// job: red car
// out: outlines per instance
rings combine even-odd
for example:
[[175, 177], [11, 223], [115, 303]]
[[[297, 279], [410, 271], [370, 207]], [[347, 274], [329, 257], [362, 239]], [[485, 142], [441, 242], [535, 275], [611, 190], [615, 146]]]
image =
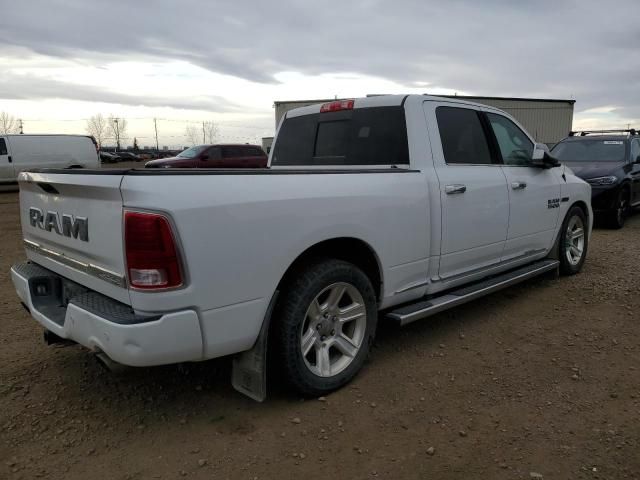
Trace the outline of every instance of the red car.
[[221, 145], [200, 145], [189, 148], [174, 157], [167, 158], [150, 161], [145, 164], [145, 168], [265, 168], [267, 165], [268, 157], [260, 146], [244, 144], [223, 144]]

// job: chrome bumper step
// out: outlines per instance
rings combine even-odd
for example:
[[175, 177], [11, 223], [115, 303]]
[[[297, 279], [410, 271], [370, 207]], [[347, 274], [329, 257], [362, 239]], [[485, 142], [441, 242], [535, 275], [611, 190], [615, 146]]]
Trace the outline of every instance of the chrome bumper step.
[[490, 278], [431, 298], [419, 300], [418, 302], [400, 307], [387, 313], [386, 318], [397, 322], [402, 326], [417, 320], [425, 318], [446, 310], [524, 281], [531, 278], [559, 268], [559, 261], [546, 259]]

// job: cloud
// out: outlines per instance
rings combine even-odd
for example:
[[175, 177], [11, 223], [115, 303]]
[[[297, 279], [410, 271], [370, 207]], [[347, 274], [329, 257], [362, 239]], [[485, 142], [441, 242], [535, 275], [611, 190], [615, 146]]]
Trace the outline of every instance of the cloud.
[[221, 113], [242, 111], [242, 107], [238, 106], [219, 96], [199, 95], [186, 96], [182, 97], [168, 96], [135, 95], [113, 91], [98, 86], [77, 84], [32, 75], [16, 74], [8, 72], [0, 72], [0, 97], [9, 100], [24, 100], [63, 99], [104, 103], [110, 103], [131, 106], [162, 107], [191, 110], [200, 110]]
[[35, 0], [14, 3], [0, 17], [0, 45], [26, 47], [43, 55], [98, 63], [105, 58], [182, 60], [209, 70], [263, 84], [277, 84], [276, 74], [286, 71], [310, 75], [347, 72], [392, 80], [408, 87], [418, 85], [444, 87], [475, 95], [576, 98], [576, 111], [618, 104], [617, 115], [640, 120], [640, 55], [636, 54], [640, 39], [640, 13], [635, 0], [619, 0], [614, 11], [608, 11], [599, 0], [543, 0], [532, 2], [513, 0], [452, 0], [448, 1], [400, 0], [393, 2], [370, 0], [312, 2], [289, 0], [276, 2], [219, 0], [215, 2], [159, 0], [152, 3], [115, 0], [108, 2], [82, 2], [75, 0]]

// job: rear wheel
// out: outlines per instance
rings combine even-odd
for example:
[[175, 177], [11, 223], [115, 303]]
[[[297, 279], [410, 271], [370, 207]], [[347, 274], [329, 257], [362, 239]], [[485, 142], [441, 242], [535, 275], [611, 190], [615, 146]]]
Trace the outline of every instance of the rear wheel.
[[629, 192], [626, 188], [622, 188], [618, 193], [614, 207], [609, 213], [608, 223], [611, 228], [618, 229], [623, 227], [630, 212]]
[[585, 260], [588, 246], [587, 221], [584, 211], [579, 206], [573, 206], [565, 217], [560, 234], [559, 249], [560, 271], [563, 275], [573, 275], [577, 273], [581, 270]]
[[287, 382], [296, 390], [304, 395], [315, 396], [322, 395], [341, 387], [352, 379], [361, 368], [367, 357], [374, 337], [377, 323], [377, 304], [374, 290], [368, 277], [355, 265], [339, 260], [324, 260], [309, 266], [291, 283], [278, 309], [276, 329], [276, 351]]

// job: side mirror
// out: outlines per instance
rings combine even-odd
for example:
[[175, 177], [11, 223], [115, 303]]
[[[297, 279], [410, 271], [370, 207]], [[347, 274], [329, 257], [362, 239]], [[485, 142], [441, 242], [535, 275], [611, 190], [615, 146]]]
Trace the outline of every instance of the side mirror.
[[204, 154], [200, 156], [200, 160], [203, 161], [204, 161], [209, 159], [209, 155], [208, 154]]
[[640, 164], [640, 156], [639, 154], [636, 158], [634, 163], [639, 164]]
[[533, 151], [531, 160], [529, 163], [530, 166], [540, 168], [547, 169], [556, 167], [560, 165], [560, 162], [555, 158], [550, 155], [548, 148], [545, 144], [536, 144]]

